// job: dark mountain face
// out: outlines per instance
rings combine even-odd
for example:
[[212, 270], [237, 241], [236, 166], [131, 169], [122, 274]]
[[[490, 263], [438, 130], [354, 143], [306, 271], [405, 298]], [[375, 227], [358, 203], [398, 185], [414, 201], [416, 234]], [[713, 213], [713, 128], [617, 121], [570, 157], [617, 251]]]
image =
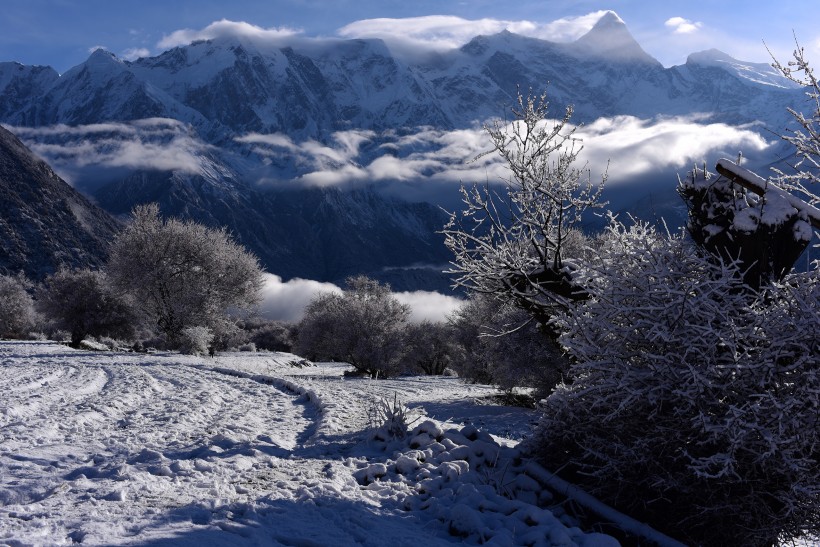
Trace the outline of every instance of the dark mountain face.
[[[446, 289], [449, 283], [444, 276], [428, 268], [415, 268], [418, 264], [442, 266], [451, 258], [438, 233], [446, 222], [444, 212], [428, 203], [411, 203], [386, 197], [369, 188], [346, 191], [333, 188], [291, 189], [276, 191], [254, 189], [237, 182], [235, 192], [216, 191], [205, 177], [158, 172], [142, 172], [102, 188], [95, 194], [101, 206], [116, 214], [126, 214], [134, 205], [156, 201], [165, 215], [192, 219], [210, 226], [228, 226], [236, 239], [257, 255], [265, 269], [287, 279], [295, 277], [342, 283], [347, 276], [364, 273], [380, 278], [390, 278], [395, 290], [430, 289]], [[412, 276], [406, 279], [398, 272], [405, 269], [413, 270]]]
[[119, 227], [116, 221], [57, 176], [45, 162], [35, 156], [24, 144], [5, 128], [0, 127], [0, 272], [11, 275], [21, 271], [31, 278], [39, 280], [63, 265], [71, 267], [99, 267], [107, 257], [107, 246]]

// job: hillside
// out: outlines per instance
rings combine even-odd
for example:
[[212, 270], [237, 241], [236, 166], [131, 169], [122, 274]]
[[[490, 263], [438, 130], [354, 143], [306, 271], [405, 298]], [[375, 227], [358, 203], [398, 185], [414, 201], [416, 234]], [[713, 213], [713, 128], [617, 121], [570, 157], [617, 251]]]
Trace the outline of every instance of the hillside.
[[24, 144], [5, 128], [0, 127], [0, 272], [11, 275], [21, 271], [31, 278], [39, 280], [61, 266], [100, 266], [107, 256], [107, 245], [118, 228], [117, 222], [64, 181], [42, 160], [34, 155]]

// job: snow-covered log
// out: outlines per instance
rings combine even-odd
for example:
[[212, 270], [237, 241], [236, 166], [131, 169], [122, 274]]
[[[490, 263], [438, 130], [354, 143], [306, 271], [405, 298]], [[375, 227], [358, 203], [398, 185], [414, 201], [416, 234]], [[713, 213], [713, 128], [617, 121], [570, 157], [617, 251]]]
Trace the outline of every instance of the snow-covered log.
[[755, 173], [740, 166], [730, 160], [724, 158], [717, 161], [716, 168], [717, 172], [756, 194], [770, 199], [774, 196], [783, 200], [798, 211], [801, 216], [805, 215], [808, 221], [816, 229], [820, 229], [820, 210], [799, 198], [785, 191], [776, 185], [764, 179]]
[[646, 524], [638, 521], [626, 515], [604, 503], [580, 488], [568, 482], [534, 462], [530, 462], [525, 469], [527, 474], [555, 492], [572, 500], [588, 510], [607, 520], [625, 532], [647, 540], [661, 547], [684, 547], [684, 544], [658, 531]]

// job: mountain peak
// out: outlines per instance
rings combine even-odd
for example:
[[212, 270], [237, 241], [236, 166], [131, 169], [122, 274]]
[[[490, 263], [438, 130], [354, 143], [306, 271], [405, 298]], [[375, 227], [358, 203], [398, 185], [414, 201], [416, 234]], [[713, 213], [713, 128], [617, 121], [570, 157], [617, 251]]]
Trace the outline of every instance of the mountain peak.
[[622, 26], [625, 28], [625, 23], [614, 11], [608, 10], [603, 14], [593, 27], [592, 31], [598, 28], [607, 28], [618, 27]]
[[574, 43], [585, 53], [599, 57], [603, 57], [615, 61], [638, 61], [648, 64], [661, 66], [659, 62], [645, 52], [631, 34], [623, 20], [614, 11], [606, 11], [589, 31]]

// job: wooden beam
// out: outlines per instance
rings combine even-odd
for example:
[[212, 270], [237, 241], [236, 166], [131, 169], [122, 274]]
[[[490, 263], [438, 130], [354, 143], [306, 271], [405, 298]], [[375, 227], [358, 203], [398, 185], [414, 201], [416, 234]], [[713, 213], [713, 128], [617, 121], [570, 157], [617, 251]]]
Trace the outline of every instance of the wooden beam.
[[745, 169], [728, 159], [719, 159], [715, 167], [718, 173], [739, 184], [753, 193], [764, 197], [768, 194], [777, 196], [785, 200], [800, 213], [804, 213], [813, 228], [820, 230], [820, 210], [797, 197], [783, 190], [775, 184], [764, 179], [751, 171]]

